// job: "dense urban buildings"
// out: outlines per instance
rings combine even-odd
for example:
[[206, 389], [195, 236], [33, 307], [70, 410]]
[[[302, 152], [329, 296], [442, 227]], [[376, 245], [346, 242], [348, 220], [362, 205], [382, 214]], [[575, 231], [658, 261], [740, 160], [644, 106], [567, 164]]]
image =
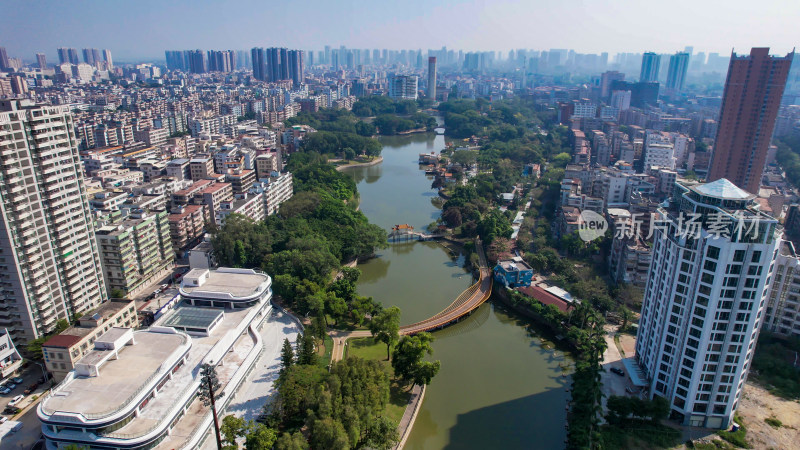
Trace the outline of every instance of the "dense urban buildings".
[[4, 294], [0, 302], [7, 312], [0, 317], [0, 323], [18, 343], [28, 342], [52, 330], [60, 319], [70, 320], [74, 316], [96, 307], [107, 298], [95, 235], [94, 223], [89, 210], [83, 173], [78, 152], [78, 145], [69, 108], [61, 106], [38, 106], [29, 101], [0, 100], [0, 150], [4, 182], [1, 187], [3, 204], [0, 226], [0, 273]]
[[[780, 241], [776, 220], [758, 211], [754, 201], [756, 197], [723, 178], [706, 184], [688, 184], [678, 183], [669, 208], [660, 208], [654, 237], [653, 256], [643, 302], [635, 355], [650, 382], [650, 396], [659, 395], [669, 400], [672, 417], [686, 425], [725, 429], [732, 421], [751, 363], [756, 340], [762, 323], [774, 256]], [[694, 215], [696, 226], [687, 225], [688, 215]]]
[[[225, 355], [221, 376], [228, 399], [254, 364], [261, 343], [256, 331], [270, 311], [268, 275], [215, 267], [210, 232], [230, 222], [236, 213], [258, 222], [278, 213], [298, 185], [309, 188], [307, 171], [296, 178], [283, 167], [338, 126], [362, 139], [376, 132], [373, 121], [419, 122], [438, 103], [452, 108], [446, 152], [438, 155], [433, 133], [408, 139], [430, 144], [420, 160], [437, 185], [452, 186], [489, 176], [516, 180], [485, 204], [489, 214], [499, 209], [510, 221], [509, 252], [498, 251], [492, 274], [497, 292], [514, 291], [568, 315], [578, 307], [585, 312], [597, 306], [558, 287], [560, 270], [542, 264], [532, 240], [534, 214], [526, 215], [527, 185], [542, 175], [559, 190], [557, 197], [538, 206], [548, 219], [533, 238], [559, 250], [552, 255], [579, 259], [583, 251], [602, 264], [603, 289], [630, 297], [624, 306], [636, 310], [645, 290], [636, 355], [625, 360], [627, 394], [668, 398], [674, 421], [707, 427], [727, 427], [739, 403], [759, 330], [786, 336], [800, 335], [796, 241], [800, 236], [800, 198], [785, 167], [786, 143], [800, 134], [800, 66], [792, 57], [774, 58], [755, 48], [750, 57], [693, 51], [586, 53], [564, 48], [473, 51], [448, 48], [381, 49], [338, 46], [295, 50], [266, 44], [246, 50], [166, 50], [161, 60], [113, 62], [110, 50], [58, 48], [58, 65], [29, 50], [23, 59], [0, 48], [0, 96], [7, 111], [0, 112], [0, 165], [3, 230], [0, 237], [0, 347], [8, 340], [23, 350], [32, 338], [42, 338], [44, 365], [63, 385], [44, 399], [38, 411], [49, 448], [70, 443], [101, 448], [191, 448], [211, 438], [209, 410], [195, 400], [198, 364]], [[606, 219], [610, 234], [599, 252], [580, 238], [587, 216]], [[751, 235], [713, 239], [719, 218], [743, 220]], [[680, 214], [700, 213], [699, 239], [674, 233], [688, 222]], [[19, 352], [0, 350], [3, 377], [20, 367]], [[616, 297], [601, 311], [612, 324], [625, 310]], [[460, 152], [480, 154], [475, 165], [455, 162]], [[738, 167], [753, 167], [751, 178], [737, 182]], [[488, 172], [495, 148], [502, 163]], [[180, 290], [169, 285], [188, 269]], [[108, 396], [90, 395], [101, 386], [110, 386]], [[336, 159], [351, 152], [332, 144]], [[728, 165], [716, 179], [719, 160]], [[346, 117], [332, 125], [324, 117]]]
[[748, 56], [732, 53], [723, 95], [713, 153], [708, 174], [709, 182], [725, 177], [741, 188], [749, 192], [758, 192], [777, 115], [793, 56], [789, 54], [784, 57], [769, 56], [769, 48], [753, 48]]

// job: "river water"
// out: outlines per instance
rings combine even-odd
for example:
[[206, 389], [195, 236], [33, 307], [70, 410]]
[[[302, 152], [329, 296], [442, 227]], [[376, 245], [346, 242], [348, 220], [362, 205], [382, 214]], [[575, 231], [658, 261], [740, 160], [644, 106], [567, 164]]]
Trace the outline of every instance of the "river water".
[[[560, 365], [571, 364], [562, 351], [556, 350], [522, 319], [498, 305], [486, 303], [465, 320], [434, 334], [434, 357], [443, 363], [440, 371], [426, 391], [425, 398], [405, 449], [555, 449], [564, 448], [568, 378], [563, 378]], [[452, 302], [474, 280], [463, 268], [463, 257], [453, 258], [447, 249], [432, 241], [394, 244], [378, 253], [378, 257], [359, 265], [362, 274], [358, 289], [360, 294], [372, 296], [385, 306], [398, 305], [402, 311], [401, 324], [413, 323], [435, 314]], [[390, 231], [393, 225], [408, 223], [421, 230], [438, 217], [439, 211], [432, 202], [437, 191], [430, 189], [432, 181], [417, 166], [418, 154], [441, 150], [445, 144], [444, 136], [427, 133], [398, 137], [382, 137], [384, 162], [376, 166], [348, 169], [358, 184], [361, 209], [370, 221]]]

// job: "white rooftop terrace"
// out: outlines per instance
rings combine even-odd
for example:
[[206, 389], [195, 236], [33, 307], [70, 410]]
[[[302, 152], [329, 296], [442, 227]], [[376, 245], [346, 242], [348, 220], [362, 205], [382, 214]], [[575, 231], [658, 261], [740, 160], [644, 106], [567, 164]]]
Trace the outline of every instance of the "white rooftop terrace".
[[[42, 411], [51, 414], [55, 412], [80, 414], [89, 419], [99, 418], [113, 413], [125, 407], [126, 403], [155, 376], [165, 362], [177, 358], [187, 344], [187, 336], [180, 334], [167, 334], [148, 331], [134, 332], [135, 344], [125, 346], [118, 350], [118, 357], [104, 363], [98, 376], [74, 376], [66, 379], [52, 395], [42, 401]], [[89, 353], [78, 362], [95, 360], [95, 352], [107, 353], [106, 349]]]
[[185, 274], [180, 289], [182, 295], [193, 297], [202, 297], [216, 299], [230, 299], [254, 297], [263, 291], [270, 281], [270, 276], [250, 269], [220, 268], [215, 270], [201, 269], [193, 269]]

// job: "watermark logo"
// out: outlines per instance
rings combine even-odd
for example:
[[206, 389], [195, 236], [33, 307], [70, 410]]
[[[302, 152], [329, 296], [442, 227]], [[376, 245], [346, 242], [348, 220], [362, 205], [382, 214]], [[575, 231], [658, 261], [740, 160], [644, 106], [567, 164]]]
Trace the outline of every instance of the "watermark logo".
[[580, 219], [578, 230], [579, 237], [585, 242], [590, 242], [600, 237], [604, 236], [606, 232], [609, 228], [608, 223], [602, 215], [590, 210], [583, 210], [580, 215], [581, 221]]

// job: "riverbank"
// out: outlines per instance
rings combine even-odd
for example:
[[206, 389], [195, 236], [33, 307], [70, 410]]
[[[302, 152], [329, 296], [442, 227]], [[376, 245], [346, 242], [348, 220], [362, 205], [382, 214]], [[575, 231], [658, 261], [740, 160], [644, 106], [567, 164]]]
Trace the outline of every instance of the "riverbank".
[[374, 166], [383, 162], [383, 156], [379, 156], [371, 161], [362, 163], [351, 163], [349, 164], [336, 166], [336, 170], [340, 172], [344, 170], [349, 168]]
[[422, 133], [426, 133], [430, 131], [426, 128], [416, 128], [418, 129], [413, 129], [400, 132], [397, 132], [396, 135], [408, 135]]
[[[420, 399], [416, 417], [407, 430], [406, 450], [460, 448], [467, 450], [490, 448], [529, 448], [532, 441], [542, 448], [564, 447], [567, 393], [565, 388], [568, 378], [562, 377], [563, 365], [572, 365], [566, 352], [546, 350], [552, 348], [549, 337], [541, 339], [529, 329], [528, 322], [505, 308], [484, 305], [455, 324], [434, 333], [434, 358], [441, 361], [441, 370], [426, 388], [424, 399]], [[462, 243], [438, 241], [398, 243], [377, 252], [379, 257], [357, 265], [362, 272], [358, 285], [358, 295], [372, 297], [386, 308], [395, 305], [402, 309], [401, 324], [416, 323], [437, 314], [453, 302], [454, 297], [474, 283], [473, 276], [464, 267], [468, 246], [461, 250]], [[407, 223], [421, 230], [440, 216], [441, 210], [431, 201], [438, 196], [428, 176], [414, 164], [420, 154], [445, 146], [445, 138], [433, 132], [406, 136], [381, 136], [383, 162], [379, 168], [355, 168], [345, 171], [357, 182], [362, 211], [372, 222], [388, 230], [396, 224]], [[502, 383], [485, 383], [488, 375], [502, 373]], [[347, 354], [351, 354], [356, 341], [349, 340]], [[395, 411], [392, 415], [395, 419], [404, 413]], [[344, 345], [337, 341], [339, 351], [344, 351]]]

